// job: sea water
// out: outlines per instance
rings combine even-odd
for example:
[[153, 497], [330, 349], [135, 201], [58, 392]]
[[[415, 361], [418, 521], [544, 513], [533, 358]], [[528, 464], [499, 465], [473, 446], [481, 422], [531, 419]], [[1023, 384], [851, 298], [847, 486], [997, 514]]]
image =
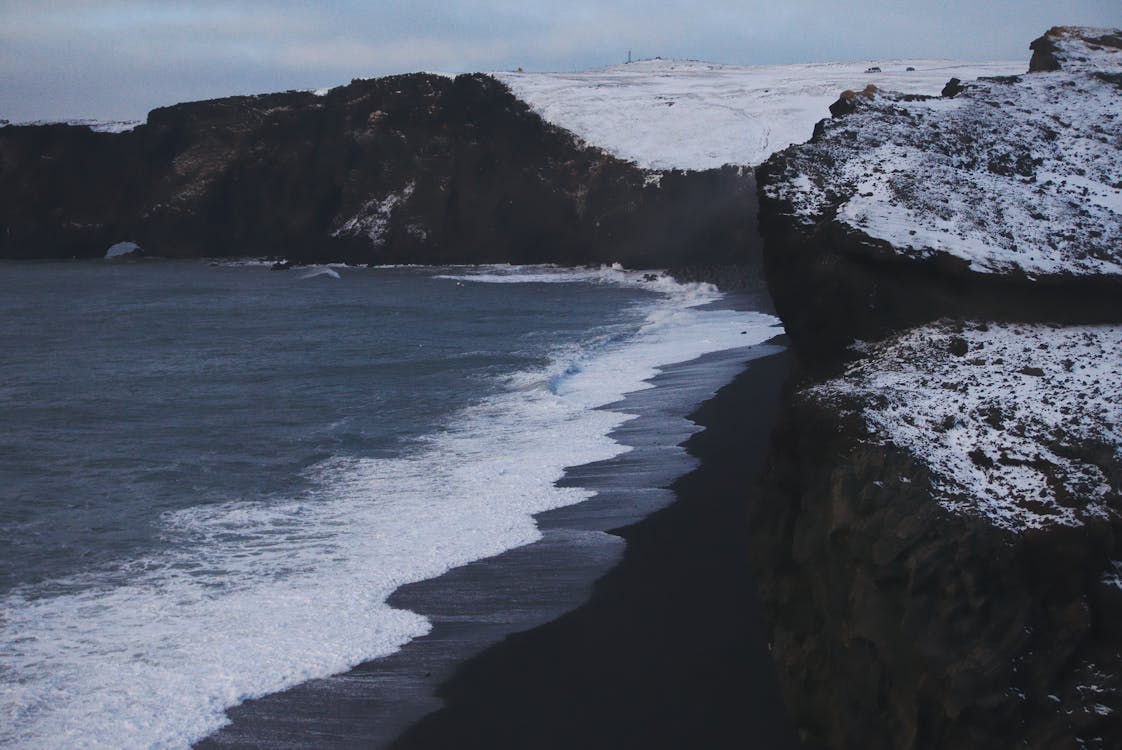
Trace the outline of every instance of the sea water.
[[430, 629], [425, 617], [386, 604], [394, 589], [540, 538], [532, 514], [596, 498], [586, 489], [555, 486], [565, 468], [612, 457], [628, 449], [609, 435], [631, 417], [609, 407], [669, 364], [759, 343], [780, 332], [770, 315], [715, 307], [716, 290], [617, 269], [491, 268], [326, 268], [271, 272], [265, 265], [186, 263], [0, 264], [0, 621], [0, 747], [184, 748], [222, 725], [229, 707], [393, 652]]

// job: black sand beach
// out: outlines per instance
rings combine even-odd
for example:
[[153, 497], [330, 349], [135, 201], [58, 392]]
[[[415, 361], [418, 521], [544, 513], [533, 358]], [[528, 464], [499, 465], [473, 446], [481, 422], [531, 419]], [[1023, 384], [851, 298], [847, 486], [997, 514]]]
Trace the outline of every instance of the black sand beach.
[[[788, 365], [783, 347], [768, 344], [734, 355], [725, 354], [670, 368], [656, 379], [657, 388], [628, 396], [625, 410], [641, 415], [618, 430], [615, 437], [635, 449], [615, 459], [568, 470], [561, 483], [597, 489], [597, 500], [538, 515], [543, 540], [400, 589], [390, 603], [426, 614], [434, 630], [391, 656], [231, 709], [233, 723], [195, 746], [201, 748], [489, 748], [797, 748], [779, 696], [748, 562], [746, 518]], [[713, 368], [737, 377], [691, 416], [704, 429], [684, 443], [692, 459], [674, 445], [695, 428], [669, 413], [678, 390], [712, 379]], [[653, 435], [643, 420], [662, 419], [666, 431]], [[672, 479], [700, 460], [700, 465], [665, 489]]]
[[745, 510], [766, 446], [780, 383], [786, 372], [785, 354], [754, 360], [742, 374], [693, 416], [706, 430], [687, 441], [689, 452], [703, 460], [701, 467], [673, 484], [677, 502], [619, 533], [628, 543], [622, 562], [596, 584], [592, 600], [554, 622], [514, 636], [465, 664], [439, 691], [449, 705], [409, 729], [392, 747], [398, 750], [429, 748], [797, 748], [778, 695], [747, 560]]

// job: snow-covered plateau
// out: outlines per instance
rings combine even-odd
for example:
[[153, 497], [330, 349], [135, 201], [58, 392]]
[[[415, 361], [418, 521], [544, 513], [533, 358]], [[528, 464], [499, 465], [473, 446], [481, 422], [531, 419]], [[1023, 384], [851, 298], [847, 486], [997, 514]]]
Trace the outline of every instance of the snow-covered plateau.
[[749, 66], [655, 59], [575, 73], [494, 73], [546, 120], [574, 132], [586, 142], [648, 169], [709, 169], [727, 164], [755, 166], [777, 151], [810, 138], [816, 122], [828, 115], [828, 107], [844, 89], [861, 89], [871, 83], [881, 88], [936, 95], [952, 76], [968, 81], [981, 76], [1009, 75], [1025, 71], [1023, 61], [967, 62], [931, 59]]
[[850, 113], [827, 122], [814, 142], [785, 151], [781, 174], [766, 187], [766, 196], [789, 203], [794, 219], [809, 226], [832, 220], [891, 245], [897, 253], [920, 259], [942, 253], [964, 260], [974, 272], [1034, 276], [1115, 275], [1122, 272], [1122, 48], [1098, 41], [1116, 39], [1109, 30], [1082, 30], [1080, 34], [1058, 32], [1048, 37], [1057, 49], [1060, 68], [968, 83], [952, 97], [931, 98], [887, 92], [884, 87], [848, 92], [843, 98]]

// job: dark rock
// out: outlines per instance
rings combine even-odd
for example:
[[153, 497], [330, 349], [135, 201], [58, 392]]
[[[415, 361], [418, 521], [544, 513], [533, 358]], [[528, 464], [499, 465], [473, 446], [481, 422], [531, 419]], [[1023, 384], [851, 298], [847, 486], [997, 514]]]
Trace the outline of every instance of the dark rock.
[[968, 455], [974, 464], [982, 468], [993, 468], [995, 462], [981, 449], [974, 449], [968, 453]]
[[852, 94], [852, 92], [843, 92], [839, 99], [829, 106], [829, 111], [832, 117], [841, 117], [851, 113], [856, 110], [856, 102], [854, 96], [846, 96], [847, 93]]
[[764, 266], [767, 282], [777, 310], [794, 341], [803, 365], [814, 371], [830, 371], [847, 358], [847, 347], [855, 340], [879, 340], [892, 333], [941, 318], [1060, 323], [1101, 323], [1122, 321], [1122, 310], [1116, 301], [1122, 297], [1122, 276], [1060, 276], [1033, 279], [1014, 272], [1006, 275], [973, 272], [966, 260], [939, 251], [923, 258], [908, 257], [887, 244], [829, 217], [813, 225], [797, 221], [789, 204], [768, 197], [764, 191], [773, 180], [782, 179], [788, 168], [786, 152], [779, 152], [756, 170], [760, 193], [759, 229], [764, 240]]
[[948, 98], [952, 98], [965, 89], [960, 80], [953, 76], [945, 85], [941, 92], [941, 96]]
[[[771, 644], [787, 703], [807, 748], [1122, 747], [1122, 638], [1116, 617], [1122, 611], [1115, 561], [1122, 558], [1122, 522], [1117, 518], [1091, 518], [1081, 525], [1007, 531], [976, 512], [949, 511], [939, 498], [923, 461], [869, 433], [861, 414], [884, 407], [875, 396], [860, 404], [819, 401], [796, 390], [785, 408], [770, 449], [763, 500], [751, 510], [753, 564], [771, 618]], [[1111, 275], [1028, 278], [1024, 273], [975, 273], [963, 259], [937, 253], [911, 257], [837, 220], [840, 200], [809, 217], [797, 215], [791, 203], [768, 197], [768, 187], [801, 172], [794, 157], [780, 152], [757, 170], [766, 280], [800, 366], [797, 383], [805, 388], [843, 373], [854, 341], [875, 341], [910, 328], [946, 318], [953, 321], [1122, 324], [1122, 278]], [[1073, 445], [1060, 438], [1048, 449], [1101, 468], [1115, 493], [1122, 486], [1122, 467], [1110, 445]], [[1030, 180], [1034, 165], [1025, 144], [1013, 144], [990, 168]], [[983, 471], [1043, 459], [1006, 456], [984, 445], [966, 454]], [[996, 431], [1020, 429], [1013, 417], [991, 407], [977, 415]], [[927, 373], [934, 387], [967, 392], [970, 384]], [[952, 413], [936, 424], [932, 440], [944, 440], [959, 421]], [[945, 345], [952, 354], [966, 357], [970, 348], [962, 335], [952, 335]], [[1082, 500], [1063, 488], [1052, 488], [1060, 506], [1076, 506]], [[815, 131], [823, 138], [846, 123], [829, 123]], [[1055, 513], [1055, 508], [1026, 498], [1024, 506]], [[1001, 358], [977, 357], [979, 366], [1000, 367]], [[819, 183], [827, 195], [841, 195], [845, 188]], [[849, 112], [861, 106], [855, 95], [842, 99]], [[1024, 374], [1044, 376], [1042, 368], [1024, 367]], [[1033, 45], [1047, 55], [1051, 42]], [[960, 84], [944, 92], [947, 97], [962, 91]]]
[[418, 74], [352, 82], [322, 95], [294, 92], [203, 101], [153, 110], [145, 124], [126, 134], [95, 133], [84, 127], [59, 125], [0, 128], [0, 258], [99, 257], [117, 238], [132, 237], [152, 255], [164, 257], [283, 256], [295, 263], [553, 262], [571, 264], [620, 262], [629, 267], [732, 266], [747, 263], [758, 244], [754, 220], [755, 186], [752, 172], [731, 167], [694, 173], [665, 172], [656, 188], [639, 168], [579, 143], [571, 133], [547, 124], [499, 82], [485, 75], [447, 77]]
[[869, 84], [861, 92], [857, 92], [850, 90], [843, 91], [840, 95], [838, 100], [829, 106], [830, 115], [835, 118], [842, 117], [855, 111], [859, 108], [861, 102], [871, 100], [876, 94], [878, 90], [875, 85]]
[[1058, 48], [1052, 35], [1059, 30], [1056, 26], [1044, 35], [1032, 41], [1029, 46], [1033, 53], [1030, 59], [1029, 72], [1053, 71], [1061, 69], [1060, 63], [1056, 56]]
[[[790, 711], [807, 748], [926, 748], [1075, 747], [1074, 737], [1088, 738], [1087, 747], [1114, 747], [1122, 728], [1109, 712], [1122, 701], [1116, 666], [1122, 639], [1111, 613], [1122, 611], [1122, 591], [1100, 581], [1117, 551], [1118, 522], [1103, 520], [1085, 528], [1015, 534], [998, 528], [979, 516], [948, 512], [932, 500], [930, 480], [922, 464], [904, 451], [868, 439], [861, 424], [813, 401], [795, 397], [772, 438], [763, 501], [752, 510], [752, 550], [762, 598], [772, 617], [772, 650]], [[994, 462], [977, 450], [980, 465]]]

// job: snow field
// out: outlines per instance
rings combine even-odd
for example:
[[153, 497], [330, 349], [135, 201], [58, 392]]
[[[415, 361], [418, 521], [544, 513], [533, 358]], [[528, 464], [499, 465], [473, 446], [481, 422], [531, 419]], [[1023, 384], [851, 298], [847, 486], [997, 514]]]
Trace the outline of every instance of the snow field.
[[[775, 152], [811, 137], [815, 123], [829, 115], [828, 107], [845, 89], [862, 89], [870, 82], [882, 88], [937, 95], [952, 76], [968, 81], [982, 75], [1007, 75], [1025, 71], [1024, 61], [967, 63], [942, 60], [871, 61], [759, 66], [735, 66], [692, 61], [650, 60], [574, 73], [493, 73], [548, 121], [572, 131], [588, 143], [651, 170], [716, 168], [726, 164], [756, 166]], [[865, 72], [873, 66], [881, 68], [879, 73]]]

